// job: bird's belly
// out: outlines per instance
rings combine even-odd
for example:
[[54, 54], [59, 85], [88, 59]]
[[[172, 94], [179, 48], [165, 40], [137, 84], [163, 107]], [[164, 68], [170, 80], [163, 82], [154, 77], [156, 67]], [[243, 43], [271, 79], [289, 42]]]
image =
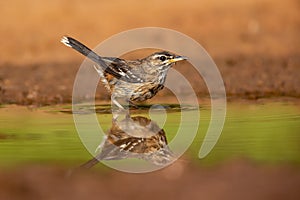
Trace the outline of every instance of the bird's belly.
[[130, 98], [131, 101], [146, 101], [144, 100], [150, 99], [156, 95], [158, 91], [160, 91], [164, 86], [159, 84], [153, 85], [154, 84], [149, 84], [147, 85], [143, 84], [133, 92]]
[[161, 90], [164, 86], [160, 84], [156, 84], [150, 83], [146, 84], [144, 83], [138, 84], [119, 84], [115, 86], [113, 91], [112, 95], [117, 98], [125, 98], [130, 100], [131, 101], [138, 101], [136, 102], [144, 101], [148, 99], [150, 99], [157, 94], [157, 92]]

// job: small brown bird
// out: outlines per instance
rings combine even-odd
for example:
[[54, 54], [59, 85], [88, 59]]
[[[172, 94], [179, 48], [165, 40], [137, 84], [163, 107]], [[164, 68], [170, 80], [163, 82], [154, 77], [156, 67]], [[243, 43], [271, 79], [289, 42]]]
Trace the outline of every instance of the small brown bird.
[[179, 56], [166, 51], [158, 52], [152, 54], [142, 59], [134, 60], [128, 60], [112, 57], [102, 57], [98, 55], [93, 51], [78, 41], [70, 37], [65, 36], [60, 41], [67, 46], [72, 48], [95, 62], [99, 66], [94, 66], [100, 77], [101, 81], [111, 94], [111, 99], [114, 104], [123, 109], [123, 106], [116, 100], [122, 98], [130, 103], [144, 101], [151, 98], [157, 94], [157, 92], [164, 88], [164, 85], [168, 71], [173, 64], [179, 61], [186, 60], [187, 58], [183, 56]]

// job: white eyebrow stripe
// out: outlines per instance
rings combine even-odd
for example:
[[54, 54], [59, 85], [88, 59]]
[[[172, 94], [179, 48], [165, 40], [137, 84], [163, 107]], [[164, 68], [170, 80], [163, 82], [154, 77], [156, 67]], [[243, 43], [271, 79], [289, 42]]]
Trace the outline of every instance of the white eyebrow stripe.
[[153, 58], [156, 59], [162, 56], [164, 56], [168, 59], [173, 58], [175, 57], [172, 55], [158, 54], [159, 55], [154, 55]]

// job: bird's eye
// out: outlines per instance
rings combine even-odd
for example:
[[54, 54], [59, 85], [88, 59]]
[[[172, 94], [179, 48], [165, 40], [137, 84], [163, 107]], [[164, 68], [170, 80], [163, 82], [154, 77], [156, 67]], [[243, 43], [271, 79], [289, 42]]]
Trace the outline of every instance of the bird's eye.
[[162, 61], [165, 61], [166, 60], [166, 56], [161, 56], [158, 58]]

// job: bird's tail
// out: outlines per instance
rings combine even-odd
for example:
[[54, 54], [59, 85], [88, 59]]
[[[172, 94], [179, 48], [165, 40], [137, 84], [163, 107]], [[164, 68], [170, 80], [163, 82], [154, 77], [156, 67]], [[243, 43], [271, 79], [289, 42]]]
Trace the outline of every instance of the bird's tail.
[[93, 51], [87, 47], [86, 46], [75, 39], [70, 37], [64, 36], [63, 38], [62, 36], [61, 42], [67, 46], [72, 48], [74, 49], [85, 56], [89, 58], [95, 62], [98, 63], [101, 59], [102, 58]]
[[118, 75], [116, 72], [109, 68], [102, 58], [102, 57], [97, 54], [89, 48], [80, 42], [73, 38], [67, 36], [63, 36], [65, 37], [62, 37], [61, 42], [67, 46], [72, 48], [74, 49], [83, 55], [87, 57], [99, 65], [100, 65], [103, 70], [117, 77]]

